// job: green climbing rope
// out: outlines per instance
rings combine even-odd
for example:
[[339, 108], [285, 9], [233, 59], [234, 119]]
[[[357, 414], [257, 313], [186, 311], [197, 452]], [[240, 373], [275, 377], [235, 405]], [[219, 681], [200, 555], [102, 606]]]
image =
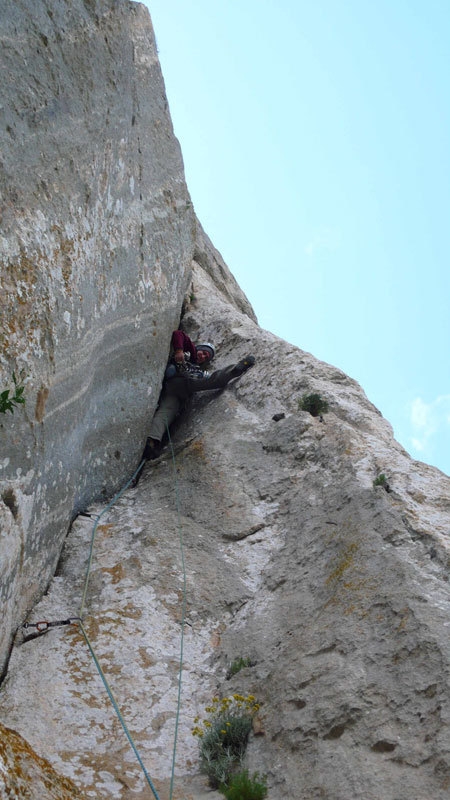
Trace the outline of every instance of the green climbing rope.
[[[184, 652], [184, 635], [187, 599], [186, 584], [186, 573], [180, 507], [180, 501], [174, 451], [168, 424], [166, 419], [166, 426], [172, 461], [174, 477], [177, 519], [182, 567], [183, 591], [181, 622], [181, 633], [179, 667], [177, 706], [175, 725], [174, 739], [169, 800], [173, 798], [176, 756], [179, 722], [181, 707], [182, 675]], [[99, 662], [95, 654], [82, 622], [80, 621], [79, 625], [87, 645], [106, 690], [124, 731], [140, 765], [156, 800], [159, 798], [148, 773], [131, 736]], [[97, 529], [101, 519], [116, 503], [140, 472], [146, 460], [143, 460], [131, 478], [106, 506], [96, 520], [92, 530], [89, 554], [79, 616], [82, 618], [86, 602], [93, 557], [94, 547]]]
[[[80, 618], [79, 625], [82, 633], [108, 695], [124, 731], [140, 765], [146, 780], [156, 800], [159, 800], [159, 797], [137, 749], [114, 697], [105, 675], [97, 658], [82, 622]], [[97, 528], [101, 519], [119, 499], [130, 485], [144, 463], [142, 461], [136, 471], [130, 479], [124, 486], [112, 499], [103, 510], [96, 520], [94, 524], [91, 536], [90, 547], [84, 587], [79, 615], [81, 619], [85, 607], [93, 556], [95, 539]]]
[[[75, 618], [77, 622], [112, 705], [149, 786], [156, 800], [160, 799], [135, 744], [94, 650], [83, 624], [82, 618], [85, 607], [93, 558], [95, 539], [98, 526], [102, 517], [111, 509], [124, 493], [141, 470], [145, 462], [143, 459], [131, 478], [106, 506], [95, 521], [91, 535], [90, 546], [79, 617]], [[181, 636], [179, 666], [178, 691], [170, 788], [170, 800], [172, 800], [174, 783], [177, 741], [181, 706], [182, 674], [184, 650], [184, 635], [186, 611], [186, 572], [182, 531], [179, 493], [174, 451], [166, 419], [166, 425], [170, 448], [173, 467], [178, 527], [183, 579], [183, 594], [181, 624]], [[71, 620], [64, 620], [56, 624], [65, 624], [71, 622]]]
[[176, 500], [177, 523], [178, 527], [181, 558], [183, 583], [183, 593], [181, 623], [181, 634], [178, 685], [177, 708], [176, 714], [172, 764], [170, 788], [169, 800], [172, 800], [174, 784], [176, 755], [179, 721], [181, 705], [182, 675], [184, 648], [184, 636], [186, 609], [186, 571], [181, 520], [179, 490], [174, 451], [168, 424], [166, 418], [166, 426], [171, 454], [173, 469]]
[[94, 651], [91, 643], [82, 622], [80, 620], [79, 626], [103, 683], [109, 698], [113, 706], [119, 720], [144, 774], [146, 780], [156, 800], [160, 799], [137, 749], [117, 703], [104, 673]]
[[85, 605], [88, 588], [93, 556], [94, 546], [97, 528], [100, 520], [120, 498], [131, 484], [135, 477], [141, 469], [145, 461], [141, 461], [137, 469], [133, 475], [120, 491], [116, 494], [103, 510], [98, 517], [94, 524], [91, 536], [90, 548], [85, 579], [84, 589], [81, 603], [79, 616], [82, 618]]

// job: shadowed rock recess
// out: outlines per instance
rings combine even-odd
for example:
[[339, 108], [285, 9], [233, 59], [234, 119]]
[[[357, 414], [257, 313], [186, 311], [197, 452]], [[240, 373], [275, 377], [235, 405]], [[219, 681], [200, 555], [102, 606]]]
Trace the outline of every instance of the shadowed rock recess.
[[[0, 420], [0, 495], [3, 682], [0, 689], [0, 797], [36, 800], [82, 798], [125, 800], [151, 797], [149, 786], [115, 714], [78, 624], [56, 627], [35, 638], [22, 622], [65, 620], [80, 613], [94, 525], [97, 521], [82, 622], [160, 800], [203, 800], [218, 797], [199, 773], [198, 741], [190, 731], [214, 695], [253, 694], [261, 704], [244, 765], [267, 776], [268, 800], [446, 800], [450, 793], [449, 585], [450, 479], [437, 470], [413, 460], [393, 438], [392, 429], [353, 379], [259, 327], [250, 305], [195, 218], [185, 183], [179, 146], [173, 134], [150, 19], [144, 6], [119, 0], [0, 0], [1, 25], [1, 390], [11, 386], [12, 372], [24, 374], [26, 405]], [[157, 401], [173, 328], [183, 315], [183, 326], [192, 337], [215, 341], [219, 368], [253, 352], [258, 364], [223, 391], [197, 396], [173, 430], [173, 448], [146, 466], [138, 488], [126, 488], [113, 505], [106, 503], [133, 475]], [[299, 409], [300, 398], [318, 392], [330, 407], [321, 419]], [[173, 768], [183, 607], [184, 645], [176, 756]], [[229, 678], [231, 662], [245, 657], [250, 664]], [[381, 473], [389, 484], [373, 485]]]

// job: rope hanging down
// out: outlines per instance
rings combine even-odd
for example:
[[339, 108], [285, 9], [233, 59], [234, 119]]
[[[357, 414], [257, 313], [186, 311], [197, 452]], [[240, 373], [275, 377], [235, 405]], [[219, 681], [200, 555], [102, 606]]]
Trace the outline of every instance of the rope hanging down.
[[175, 724], [173, 754], [172, 763], [170, 789], [169, 800], [172, 800], [174, 783], [176, 754], [178, 732], [181, 703], [182, 675], [184, 647], [184, 635], [186, 611], [186, 572], [181, 520], [179, 491], [174, 450], [170, 434], [168, 422], [166, 417], [166, 426], [172, 461], [176, 501], [177, 526], [178, 528], [182, 569], [183, 589], [180, 650], [179, 666], [177, 706]]
[[[122, 727], [143, 772], [145, 778], [156, 800], [160, 800], [149, 774], [147, 771], [114, 697], [105, 675], [97, 658], [82, 622], [80, 620], [80, 628], [110, 700]], [[124, 486], [112, 499], [98, 516], [95, 522], [92, 530], [89, 554], [84, 587], [80, 610], [81, 619], [85, 607], [93, 556], [94, 546], [97, 529], [101, 519], [113, 506], [120, 498], [132, 483], [135, 477], [143, 467], [143, 462], [141, 462], [134, 474]]]
[[[101, 519], [116, 503], [140, 473], [145, 463], [143, 459], [131, 478], [124, 486], [112, 499], [97, 517], [92, 530], [88, 560], [79, 616], [57, 621], [41, 621], [34, 623], [24, 623], [23, 628], [36, 628], [36, 633], [26, 637], [30, 639], [41, 635], [51, 628], [74, 624], [78, 624], [111, 703], [132, 749], [143, 772], [145, 778], [156, 800], [160, 799], [135, 744], [93, 648], [83, 624], [82, 618], [85, 607], [93, 558], [95, 540], [98, 527]], [[172, 800], [174, 784], [177, 742], [181, 705], [182, 674], [184, 651], [184, 635], [186, 611], [186, 572], [181, 521], [180, 503], [174, 449], [170, 435], [168, 423], [166, 418], [166, 426], [173, 468], [176, 500], [176, 509], [182, 568], [183, 590], [179, 668], [177, 702], [169, 800]], [[91, 516], [86, 513], [82, 516]]]
[[113, 706], [119, 720], [142, 770], [145, 778], [156, 800], [159, 800], [159, 797], [148, 772], [147, 771], [130, 733], [117, 703], [99, 662], [96, 656], [82, 622], [80, 622], [79, 626], [103, 683], [109, 698]]
[[98, 516], [94, 524], [91, 537], [90, 548], [84, 587], [80, 609], [80, 617], [82, 617], [85, 605], [93, 556], [94, 545], [97, 528], [101, 519], [120, 498], [131, 484], [136, 476], [142, 468], [144, 461], [141, 462], [133, 475], [120, 491], [117, 493]]
[[40, 621], [36, 623], [24, 623], [22, 628], [36, 628], [36, 633], [30, 635], [27, 639], [34, 638], [43, 634], [51, 628], [72, 624], [78, 624], [110, 700], [134, 753], [143, 772], [145, 778], [156, 800], [160, 799], [138, 751], [103, 671], [83, 625], [82, 617], [85, 606], [92, 563], [95, 538], [98, 525], [102, 517], [118, 500], [130, 485], [143, 465], [142, 461], [135, 473], [120, 491], [116, 494], [97, 518], [92, 530], [89, 554], [84, 587], [80, 610], [80, 616], [58, 621]]

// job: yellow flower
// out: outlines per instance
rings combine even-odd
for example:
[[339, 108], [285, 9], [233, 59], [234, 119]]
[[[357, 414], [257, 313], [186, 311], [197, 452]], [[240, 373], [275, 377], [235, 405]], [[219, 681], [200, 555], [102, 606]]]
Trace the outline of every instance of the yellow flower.
[[223, 729], [219, 732], [222, 734], [226, 734], [227, 732], [227, 731]]

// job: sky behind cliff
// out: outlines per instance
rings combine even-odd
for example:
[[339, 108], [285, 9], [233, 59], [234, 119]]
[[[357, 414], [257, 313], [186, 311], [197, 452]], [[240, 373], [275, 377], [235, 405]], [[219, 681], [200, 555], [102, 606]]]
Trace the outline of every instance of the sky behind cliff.
[[450, 3], [446, 0], [316, 0], [312, 3], [301, 0], [193, 0], [149, 0], [172, 118], [183, 152], [187, 182], [198, 217], [254, 307], [261, 326], [353, 376], [393, 426], [395, 436], [412, 456], [450, 473], [450, 386], [449, 382], [450, 214]]

